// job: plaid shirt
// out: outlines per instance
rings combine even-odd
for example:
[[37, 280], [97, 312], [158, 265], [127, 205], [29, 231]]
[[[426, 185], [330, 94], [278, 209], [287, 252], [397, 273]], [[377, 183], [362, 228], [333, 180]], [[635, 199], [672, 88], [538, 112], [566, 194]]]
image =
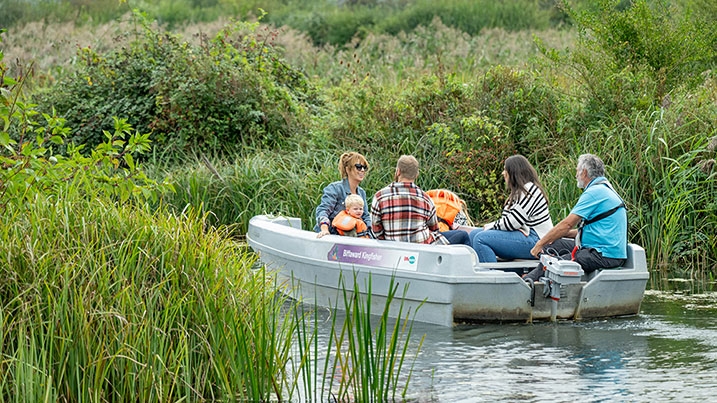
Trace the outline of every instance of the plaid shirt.
[[395, 182], [377, 192], [374, 196], [371, 207], [371, 212], [372, 229], [377, 239], [382, 239], [417, 243], [436, 244], [448, 244], [446, 238], [438, 232], [438, 221], [434, 204], [426, 194], [412, 182]]

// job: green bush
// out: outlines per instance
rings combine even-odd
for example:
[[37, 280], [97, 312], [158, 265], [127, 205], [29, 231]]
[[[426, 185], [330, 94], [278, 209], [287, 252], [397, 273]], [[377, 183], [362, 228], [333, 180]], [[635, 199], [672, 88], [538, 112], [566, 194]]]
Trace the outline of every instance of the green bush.
[[661, 103], [666, 95], [679, 88], [693, 89], [706, 79], [703, 73], [717, 66], [716, 25], [714, 21], [695, 14], [688, 8], [680, 8], [672, 3], [637, 0], [624, 7], [616, 0], [601, 0], [595, 9], [575, 10], [569, 7], [565, 8], [577, 27], [579, 34], [579, 45], [565, 56], [553, 51], [543, 51], [553, 60], [565, 66], [568, 74], [577, 78], [587, 96], [586, 114], [595, 121], [608, 117], [614, 117], [631, 110], [648, 110]]
[[320, 46], [327, 44], [338, 45], [343, 45], [349, 43], [355, 36], [372, 30], [376, 17], [376, 11], [365, 8], [355, 8], [347, 12], [339, 10], [329, 13], [321, 13], [315, 11], [306, 16], [304, 21], [298, 28], [303, 30], [312, 38], [315, 45]]
[[120, 16], [130, 10], [122, 0], [35, 0], [31, 1], [25, 0], [2, 0], [1, 4], [2, 10], [0, 14], [0, 26], [11, 27], [34, 21], [57, 22], [73, 21], [79, 24], [91, 22], [96, 24], [109, 21]]
[[430, 133], [433, 144], [443, 151], [443, 156], [446, 160], [443, 176], [447, 179], [442, 187], [456, 190], [466, 202], [473, 219], [486, 220], [496, 216], [499, 212], [505, 199], [503, 177], [499, 174], [503, 169], [502, 160], [515, 153], [514, 145], [509, 139], [506, 128], [500, 123], [480, 114], [476, 114], [462, 119], [449, 125], [443, 124], [433, 124]]
[[56, 198], [69, 187], [80, 193], [86, 192], [119, 202], [156, 200], [167, 187], [147, 177], [136, 159], [150, 149], [149, 135], [136, 131], [123, 119], [113, 117], [113, 131], [103, 131], [101, 141], [84, 155], [80, 152], [86, 145], [64, 147], [70, 131], [65, 120], [53, 114], [40, 114], [36, 105], [25, 99], [23, 90], [28, 76], [17, 79], [6, 74], [7, 70], [0, 51], [0, 120], [2, 124], [0, 132], [0, 194], [0, 208], [6, 208], [10, 205], [25, 205], [28, 209], [36, 202], [42, 202], [47, 192]]
[[26, 9], [22, 1], [18, 0], [12, 1], [8, 0], [4, 2], [2, 8], [2, 13], [0, 13], [0, 26], [7, 27], [22, 19], [25, 15]]
[[518, 70], [501, 66], [496, 66], [488, 71], [478, 84], [479, 91], [476, 95], [486, 115], [500, 122], [506, 127], [508, 136], [516, 152], [528, 156], [535, 155], [538, 160], [559, 142], [560, 135], [558, 126], [562, 115], [561, 107], [562, 99], [538, 74]]
[[143, 132], [149, 132], [155, 106], [155, 96], [152, 92], [151, 78], [157, 66], [157, 58], [147, 52], [140, 56], [135, 52], [122, 53], [110, 58], [103, 58], [88, 47], [78, 50], [78, 56], [82, 64], [79, 70], [42, 94], [38, 95], [41, 105], [46, 111], [52, 108], [67, 121], [67, 125], [74, 128], [69, 140], [76, 145], [86, 144], [91, 147], [102, 142], [102, 131], [112, 129], [114, 116], [128, 116], [129, 123]]
[[76, 128], [72, 138], [76, 144], [98, 144], [98, 134], [110, 127], [113, 115], [129, 116], [129, 123], [143, 132], [153, 131], [154, 146], [163, 152], [228, 152], [240, 150], [246, 147], [277, 146], [304, 123], [306, 114], [317, 106], [314, 91], [301, 73], [287, 65], [272, 44], [277, 32], [266, 29], [257, 32], [258, 23], [230, 25], [210, 40], [205, 38], [199, 46], [190, 45], [174, 35], [154, 31], [138, 16], [143, 28], [134, 44], [102, 56], [85, 47], [80, 53], [82, 64], [72, 75], [64, 79], [41, 99], [41, 105], [52, 105], [60, 115], [67, 119], [68, 125]]
[[459, 193], [466, 200], [471, 211], [492, 216], [499, 213], [504, 199], [504, 184], [500, 175], [504, 159], [518, 151], [536, 161], [546, 159], [543, 151], [553, 146], [559, 137], [557, 126], [560, 119], [560, 98], [535, 76], [498, 66], [475, 82], [464, 83], [451, 76], [426, 76], [404, 88], [391, 92], [369, 80], [358, 83], [347, 82], [333, 89], [330, 95], [332, 114], [330, 119], [321, 121], [337, 144], [346, 149], [360, 150], [373, 160], [384, 164], [382, 168], [390, 174], [382, 176], [385, 181], [391, 181], [392, 166], [400, 155], [406, 153], [416, 155], [422, 163], [421, 185], [428, 188], [448, 187]]
[[430, 0], [418, 0], [416, 1], [385, 1], [317, 2], [276, 8], [271, 10], [268, 21], [277, 25], [287, 25], [307, 33], [316, 45], [329, 44], [339, 46], [346, 45], [357, 36], [361, 38], [370, 33], [378, 34], [383, 33], [395, 35], [401, 32], [410, 33], [419, 26], [428, 27], [437, 17], [446, 25], [476, 36], [485, 28], [501, 27], [511, 31], [526, 29], [543, 29], [549, 26], [551, 13], [555, 8], [553, 4], [541, 6], [538, 1], [526, 0], [505, 2], [465, 0], [456, 0], [437, 2]]

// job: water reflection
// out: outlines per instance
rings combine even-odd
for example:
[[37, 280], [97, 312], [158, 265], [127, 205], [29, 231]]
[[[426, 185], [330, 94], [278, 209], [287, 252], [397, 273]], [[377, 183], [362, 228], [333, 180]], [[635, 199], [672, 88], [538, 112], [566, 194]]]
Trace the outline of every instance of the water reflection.
[[[448, 328], [418, 323], [414, 323], [411, 358], [418, 349], [420, 335], [426, 336], [415, 363], [407, 397], [408, 402], [491, 402], [495, 401], [564, 402], [615, 402], [710, 401], [717, 392], [717, 293], [687, 294], [647, 291], [640, 315], [632, 317], [592, 321], [524, 324], [466, 324]], [[329, 333], [327, 319], [325, 333]]]
[[673, 277], [667, 273], [651, 272], [649, 283], [649, 288], [653, 290], [661, 290], [666, 292], [696, 294], [709, 293], [713, 293], [717, 291], [717, 281], [711, 278], [706, 270], [702, 272], [694, 272], [685, 277]]
[[707, 304], [698, 310], [684, 301], [673, 301], [664, 294], [654, 293], [647, 295], [640, 315], [629, 318], [582, 322], [462, 325], [450, 328], [419, 324], [414, 324], [414, 334], [425, 334], [425, 341], [415, 364], [408, 400], [416, 402], [466, 402], [499, 401], [567, 402], [577, 401], [696, 401], [711, 398], [717, 391], [717, 317], [715, 310]]

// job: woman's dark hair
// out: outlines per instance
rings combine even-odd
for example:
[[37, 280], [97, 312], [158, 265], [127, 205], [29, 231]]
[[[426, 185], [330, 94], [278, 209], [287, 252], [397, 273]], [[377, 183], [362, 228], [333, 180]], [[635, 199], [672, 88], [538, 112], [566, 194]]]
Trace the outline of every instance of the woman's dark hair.
[[510, 190], [510, 194], [505, 204], [508, 205], [519, 200], [522, 195], [526, 192], [525, 185], [530, 182], [539, 188], [543, 195], [547, 201], [547, 196], [541, 184], [536, 170], [524, 156], [518, 154], [507, 158], [504, 164], [504, 168], [508, 176], [508, 186]]

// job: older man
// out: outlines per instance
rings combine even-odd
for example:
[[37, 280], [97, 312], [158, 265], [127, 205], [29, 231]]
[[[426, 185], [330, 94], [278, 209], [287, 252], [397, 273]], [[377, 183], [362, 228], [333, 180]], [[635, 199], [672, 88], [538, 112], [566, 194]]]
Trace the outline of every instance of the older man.
[[469, 245], [468, 233], [460, 230], [452, 230], [441, 233], [439, 229], [435, 206], [429, 196], [425, 193], [414, 183], [419, 174], [419, 164], [415, 157], [408, 155], [404, 155], [399, 158], [395, 171], [394, 182], [380, 190], [374, 195], [370, 211], [371, 215], [372, 231], [377, 239], [433, 244], [462, 244]]
[[[559, 223], [536, 243], [530, 253], [537, 258], [540, 253], [555, 255], [578, 262], [586, 273], [605, 268], [615, 268], [623, 265], [627, 257], [627, 215], [624, 202], [604, 176], [605, 170], [603, 161], [597, 156], [590, 154], [584, 154], [579, 157], [576, 170], [577, 187], [585, 190], [568, 216]], [[537, 281], [543, 274], [543, 268], [541, 264], [535, 269], [523, 277]]]

